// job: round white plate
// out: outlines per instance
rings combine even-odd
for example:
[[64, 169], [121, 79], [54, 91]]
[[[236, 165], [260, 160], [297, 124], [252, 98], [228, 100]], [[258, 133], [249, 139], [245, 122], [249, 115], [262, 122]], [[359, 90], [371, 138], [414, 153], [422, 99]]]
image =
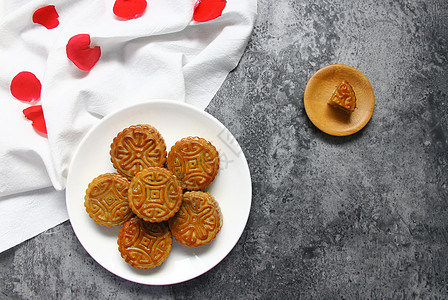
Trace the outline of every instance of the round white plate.
[[[80, 242], [86, 250], [98, 263], [111, 272], [125, 279], [142, 284], [157, 285], [174, 284], [192, 279], [208, 271], [220, 262], [233, 248], [244, 230], [250, 211], [252, 194], [250, 173], [246, 159], [237, 141], [222, 123], [209, 114], [189, 105], [175, 101], [150, 101], [123, 109], [104, 118], [85, 136], [75, 153], [70, 166], [67, 182], [66, 195], [67, 209], [72, 226]], [[117, 242], [119, 227], [111, 228], [100, 226], [93, 221], [86, 212], [84, 206], [85, 190], [92, 179], [103, 173], [115, 171], [110, 160], [109, 151], [112, 140], [121, 130], [134, 124], [151, 124], [157, 128], [164, 138], [169, 150], [174, 143], [184, 137], [191, 136], [200, 136], [212, 142], [220, 153], [220, 170], [214, 181], [207, 190], [219, 203], [223, 216], [223, 226], [216, 239], [209, 244], [198, 248], [185, 247], [173, 239], [172, 249], [167, 259], [161, 266], [147, 270], [140, 270], [129, 266], [119, 254]]]

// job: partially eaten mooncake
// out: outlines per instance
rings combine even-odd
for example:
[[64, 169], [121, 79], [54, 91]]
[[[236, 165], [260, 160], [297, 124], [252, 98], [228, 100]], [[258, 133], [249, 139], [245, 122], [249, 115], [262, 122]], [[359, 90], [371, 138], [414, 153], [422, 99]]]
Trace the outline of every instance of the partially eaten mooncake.
[[350, 113], [354, 111], [356, 107], [356, 96], [352, 87], [346, 80], [343, 80], [338, 86], [333, 93], [328, 103], [331, 106], [342, 110], [348, 113]]

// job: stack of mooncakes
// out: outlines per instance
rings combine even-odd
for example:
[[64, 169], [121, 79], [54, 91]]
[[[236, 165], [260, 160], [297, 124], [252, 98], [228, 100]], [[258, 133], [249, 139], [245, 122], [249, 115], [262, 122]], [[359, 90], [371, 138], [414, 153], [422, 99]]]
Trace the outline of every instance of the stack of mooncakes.
[[198, 137], [187, 137], [177, 141], [167, 154], [165, 141], [159, 131], [153, 126], [146, 124], [138, 124], [126, 128], [119, 132], [113, 140], [110, 149], [111, 162], [118, 173], [102, 174], [92, 180], [87, 187], [84, 204], [89, 215], [96, 223], [105, 226], [122, 226], [118, 235], [118, 248], [125, 261], [136, 268], [144, 269], [153, 268], [163, 263], [171, 252], [172, 236], [182, 244], [191, 247], [197, 247], [209, 243], [216, 237], [222, 226], [222, 214], [218, 203], [208, 192], [202, 191], [214, 181], [219, 169], [219, 154], [215, 147], [206, 139]]

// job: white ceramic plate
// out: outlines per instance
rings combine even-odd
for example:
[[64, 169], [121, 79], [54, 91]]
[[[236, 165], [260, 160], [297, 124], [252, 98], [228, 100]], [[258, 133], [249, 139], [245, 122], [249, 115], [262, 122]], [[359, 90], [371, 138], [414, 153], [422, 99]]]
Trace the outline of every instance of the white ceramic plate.
[[[228, 254], [238, 241], [246, 225], [251, 205], [251, 180], [247, 161], [237, 141], [222, 123], [209, 114], [186, 104], [175, 101], [152, 101], [125, 108], [102, 119], [84, 138], [74, 155], [69, 171], [66, 192], [67, 208], [72, 226], [79, 240], [88, 253], [101, 265], [111, 272], [125, 279], [142, 284], [157, 285], [173, 284], [189, 280], [206, 272], [215, 266]], [[140, 123], [150, 124], [156, 127], [165, 139], [168, 151], [177, 140], [187, 136], [200, 136], [212, 142], [220, 153], [220, 170], [214, 181], [207, 190], [219, 202], [223, 216], [223, 226], [216, 239], [209, 244], [198, 248], [190, 248], [182, 245], [174, 240], [171, 252], [166, 261], [159, 267], [147, 270], [139, 270], [128, 265], [120, 255], [117, 244], [118, 227], [114, 228], [103, 227], [95, 223], [86, 212], [84, 206], [85, 190], [92, 179], [103, 173], [115, 171], [110, 161], [109, 151], [112, 140], [123, 129], [131, 125]]]

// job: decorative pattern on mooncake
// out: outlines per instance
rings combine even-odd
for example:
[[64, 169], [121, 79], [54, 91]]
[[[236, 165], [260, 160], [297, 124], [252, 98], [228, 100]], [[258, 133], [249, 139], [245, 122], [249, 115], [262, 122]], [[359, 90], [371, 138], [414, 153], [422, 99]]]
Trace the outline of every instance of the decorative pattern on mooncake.
[[351, 85], [345, 80], [343, 80], [336, 89], [333, 93], [328, 103], [328, 104], [332, 106], [340, 109], [349, 113], [354, 111], [356, 107], [356, 97], [353, 89]]
[[128, 195], [129, 205], [136, 215], [146, 221], [155, 222], [159, 222], [164, 221], [172, 217], [179, 209], [182, 203], [182, 187], [180, 181], [167, 169], [156, 167], [150, 167], [138, 173], [131, 181]]
[[200, 191], [195, 191], [191, 192], [186, 192], [184, 195], [181, 208], [174, 217], [168, 220], [169, 226], [173, 236], [182, 244], [192, 247], [202, 246], [210, 242], [216, 237], [222, 226], [222, 214], [218, 203], [209, 193]]
[[172, 243], [172, 238], [168, 226], [165, 222], [155, 223], [146, 222], [136, 217], [132, 218], [123, 225], [119, 232], [117, 244], [122, 257], [132, 266], [141, 269], [146, 269], [153, 268], [162, 264], [166, 259], [171, 251]]
[[106, 173], [95, 178], [88, 186], [85, 197], [84, 205], [89, 216], [98, 224], [109, 227], [121, 225], [133, 216], [133, 213], [128, 203], [128, 195], [129, 181], [124, 177], [118, 174], [112, 173]]
[[197, 137], [188, 137], [180, 140], [173, 145], [168, 155], [167, 164], [168, 169], [171, 171], [181, 180], [183, 187], [189, 190], [200, 190], [206, 188], [213, 181], [217, 174], [219, 169], [219, 154], [215, 147], [208, 141], [203, 138]]
[[165, 141], [157, 129], [149, 125], [133, 125], [121, 131], [114, 139], [111, 145], [110, 155], [113, 165], [117, 170], [121, 174], [129, 179], [142, 170], [148, 167], [162, 167], [166, 161], [166, 156], [167, 154]]

